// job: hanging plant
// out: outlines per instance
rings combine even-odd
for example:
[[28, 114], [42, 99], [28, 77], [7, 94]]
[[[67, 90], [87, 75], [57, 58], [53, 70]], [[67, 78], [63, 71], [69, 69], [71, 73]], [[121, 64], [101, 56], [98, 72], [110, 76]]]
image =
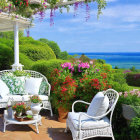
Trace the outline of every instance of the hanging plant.
[[69, 10], [68, 4], [69, 5], [74, 5], [74, 11], [75, 11], [74, 15], [78, 14], [76, 13], [80, 3], [81, 7], [82, 7], [83, 3], [84, 2], [86, 3], [86, 22], [90, 17], [90, 8], [88, 4], [88, 2], [96, 2], [98, 6], [98, 13], [97, 15], [99, 19], [99, 15], [102, 13], [102, 9], [104, 9], [106, 5], [106, 1], [104, 0], [87, 0], [83, 1], [83, 2], [78, 2], [71, 0], [64, 1], [62, 0], [40, 0], [40, 3], [34, 3], [34, 1], [32, 0], [0, 0], [0, 12], [8, 12], [10, 14], [15, 14], [15, 18], [22, 16], [23, 17], [32, 19], [33, 15], [36, 15], [34, 14], [39, 13], [41, 21], [45, 16], [45, 12], [43, 12], [47, 9], [51, 9], [50, 16], [50, 25], [52, 26], [54, 23], [53, 19], [55, 10], [56, 8], [60, 8], [60, 12], [62, 12], [62, 7], [67, 8], [68, 12]]

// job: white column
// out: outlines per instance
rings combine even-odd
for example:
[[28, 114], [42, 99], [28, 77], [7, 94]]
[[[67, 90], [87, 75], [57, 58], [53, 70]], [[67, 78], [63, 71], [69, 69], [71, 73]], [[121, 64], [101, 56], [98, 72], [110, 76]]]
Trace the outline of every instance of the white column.
[[14, 64], [18, 65], [19, 63], [19, 40], [18, 31], [19, 33], [18, 28], [18, 22], [15, 22], [14, 29]]
[[19, 62], [19, 38], [18, 31], [19, 33], [18, 24], [17, 20], [14, 24], [14, 64], [12, 66], [12, 70], [22, 70], [23, 64], [22, 66]]

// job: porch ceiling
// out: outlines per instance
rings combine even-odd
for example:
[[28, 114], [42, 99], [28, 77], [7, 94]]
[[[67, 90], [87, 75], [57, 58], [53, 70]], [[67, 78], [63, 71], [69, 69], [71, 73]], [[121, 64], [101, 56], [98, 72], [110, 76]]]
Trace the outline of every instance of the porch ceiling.
[[30, 20], [29, 20], [25, 18], [21, 18], [17, 19], [18, 18], [12, 18], [12, 15], [10, 15], [6, 13], [1, 12], [0, 15], [0, 32], [9, 31], [13, 31], [13, 28], [16, 21], [17, 21], [19, 26], [19, 30], [25, 29], [29, 27], [29, 26], [33, 26], [33, 24], [31, 24]]

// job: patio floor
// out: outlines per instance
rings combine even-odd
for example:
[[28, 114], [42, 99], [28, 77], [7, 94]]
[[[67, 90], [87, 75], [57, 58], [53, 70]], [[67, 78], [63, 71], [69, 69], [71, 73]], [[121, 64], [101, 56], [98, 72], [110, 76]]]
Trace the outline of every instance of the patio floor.
[[[70, 132], [68, 133], [64, 133], [64, 128], [65, 130], [66, 125], [65, 123], [61, 123], [57, 121], [57, 117], [56, 116], [52, 117], [50, 117], [49, 112], [44, 110], [44, 111], [41, 112], [42, 118], [42, 126], [39, 126], [39, 134], [36, 134], [36, 131], [35, 126], [31, 125], [8, 125], [5, 133], [3, 133], [3, 116], [1, 112], [0, 117], [0, 140], [72, 140], [72, 137]], [[95, 138], [92, 140], [112, 140], [109, 138]]]

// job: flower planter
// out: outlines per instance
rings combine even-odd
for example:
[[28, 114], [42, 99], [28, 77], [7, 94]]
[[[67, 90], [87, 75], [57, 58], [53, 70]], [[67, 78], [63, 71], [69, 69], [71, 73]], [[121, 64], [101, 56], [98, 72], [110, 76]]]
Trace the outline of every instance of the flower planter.
[[[136, 117], [137, 114], [136, 113], [134, 109], [131, 105], [123, 104], [122, 105], [123, 117], [127, 120], [129, 121], [133, 119], [132, 118]], [[140, 108], [140, 106], [137, 107]]]
[[66, 123], [67, 116], [69, 111], [63, 108], [64, 107], [59, 107], [58, 110], [59, 116], [58, 121], [64, 123]]
[[38, 118], [38, 115], [41, 109], [41, 104], [39, 103], [31, 103], [31, 110], [35, 120], [36, 119]]

